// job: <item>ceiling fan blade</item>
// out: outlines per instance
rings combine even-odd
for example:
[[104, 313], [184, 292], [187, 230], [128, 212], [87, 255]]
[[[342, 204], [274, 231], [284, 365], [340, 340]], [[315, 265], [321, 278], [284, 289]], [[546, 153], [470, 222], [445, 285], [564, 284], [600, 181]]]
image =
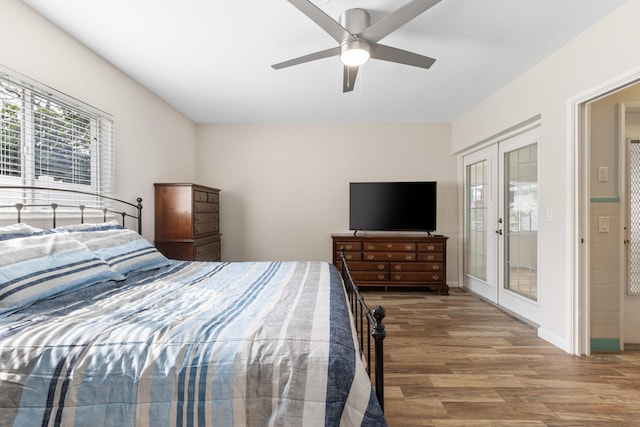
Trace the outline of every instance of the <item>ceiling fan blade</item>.
[[433, 58], [396, 48], [380, 44], [375, 44], [370, 46], [370, 54], [371, 58], [413, 66], [427, 69], [431, 67], [436, 60]]
[[395, 11], [387, 15], [358, 34], [358, 36], [372, 43], [377, 42], [395, 30], [424, 12], [442, 0], [413, 0], [403, 6]]
[[355, 36], [352, 34], [341, 25], [314, 4], [307, 0], [287, 0], [293, 5], [318, 25], [339, 43], [341, 43], [347, 40], [356, 40]]
[[349, 92], [353, 90], [355, 85], [355, 82], [359, 68], [359, 67], [355, 66], [351, 67], [346, 65], [342, 68], [344, 69], [343, 74], [343, 93]]
[[340, 54], [340, 47], [336, 47], [325, 50], [306, 55], [286, 61], [272, 65], [271, 67], [277, 70], [283, 68], [308, 62], [333, 56], [336, 56]]

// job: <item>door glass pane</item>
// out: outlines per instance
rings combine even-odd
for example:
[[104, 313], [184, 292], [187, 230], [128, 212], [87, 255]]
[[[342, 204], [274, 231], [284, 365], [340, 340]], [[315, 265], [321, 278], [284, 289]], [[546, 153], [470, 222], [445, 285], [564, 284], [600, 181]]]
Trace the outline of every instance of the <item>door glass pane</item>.
[[505, 270], [504, 287], [510, 290], [535, 301], [537, 300], [537, 247], [538, 213], [537, 149], [537, 144], [533, 144], [505, 154], [505, 194], [506, 198], [505, 209]]
[[466, 247], [466, 273], [481, 279], [486, 280], [487, 274], [486, 255], [487, 231], [487, 204], [485, 198], [487, 194], [487, 160], [483, 161], [467, 166], [467, 204], [468, 208], [467, 217], [467, 231], [468, 241]]

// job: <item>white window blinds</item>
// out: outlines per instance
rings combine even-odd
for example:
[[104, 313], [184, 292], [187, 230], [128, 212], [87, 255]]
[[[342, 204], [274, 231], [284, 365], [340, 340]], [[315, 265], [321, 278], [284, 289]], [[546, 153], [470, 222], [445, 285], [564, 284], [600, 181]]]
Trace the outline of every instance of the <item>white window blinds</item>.
[[1, 134], [0, 165], [0, 185], [21, 185], [83, 191], [112, 196], [114, 191], [114, 139], [113, 120], [109, 115], [70, 97], [7, 70], [0, 69], [0, 130]]

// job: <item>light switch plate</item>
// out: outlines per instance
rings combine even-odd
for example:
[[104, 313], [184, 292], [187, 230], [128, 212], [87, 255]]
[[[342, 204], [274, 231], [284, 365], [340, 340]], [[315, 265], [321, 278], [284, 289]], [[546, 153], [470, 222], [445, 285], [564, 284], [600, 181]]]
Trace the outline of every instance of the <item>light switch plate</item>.
[[600, 166], [602, 167], [598, 167], [598, 181], [603, 182], [609, 181], [608, 180], [608, 167], [604, 166]]
[[610, 217], [606, 216], [603, 216], [598, 218], [598, 228], [600, 233], [608, 233], [610, 230]]

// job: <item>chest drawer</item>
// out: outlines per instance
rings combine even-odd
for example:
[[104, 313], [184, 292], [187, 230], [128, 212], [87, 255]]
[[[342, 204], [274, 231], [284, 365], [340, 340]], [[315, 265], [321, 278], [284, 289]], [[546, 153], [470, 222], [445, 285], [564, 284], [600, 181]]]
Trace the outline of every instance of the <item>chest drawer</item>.
[[219, 210], [219, 204], [215, 203], [194, 202], [194, 212], [200, 212], [204, 213], [211, 212], [217, 213]]
[[216, 261], [220, 259], [220, 241], [218, 240], [216, 241], [210, 242], [202, 244], [196, 244], [194, 251], [194, 256], [195, 260], [200, 261]]

